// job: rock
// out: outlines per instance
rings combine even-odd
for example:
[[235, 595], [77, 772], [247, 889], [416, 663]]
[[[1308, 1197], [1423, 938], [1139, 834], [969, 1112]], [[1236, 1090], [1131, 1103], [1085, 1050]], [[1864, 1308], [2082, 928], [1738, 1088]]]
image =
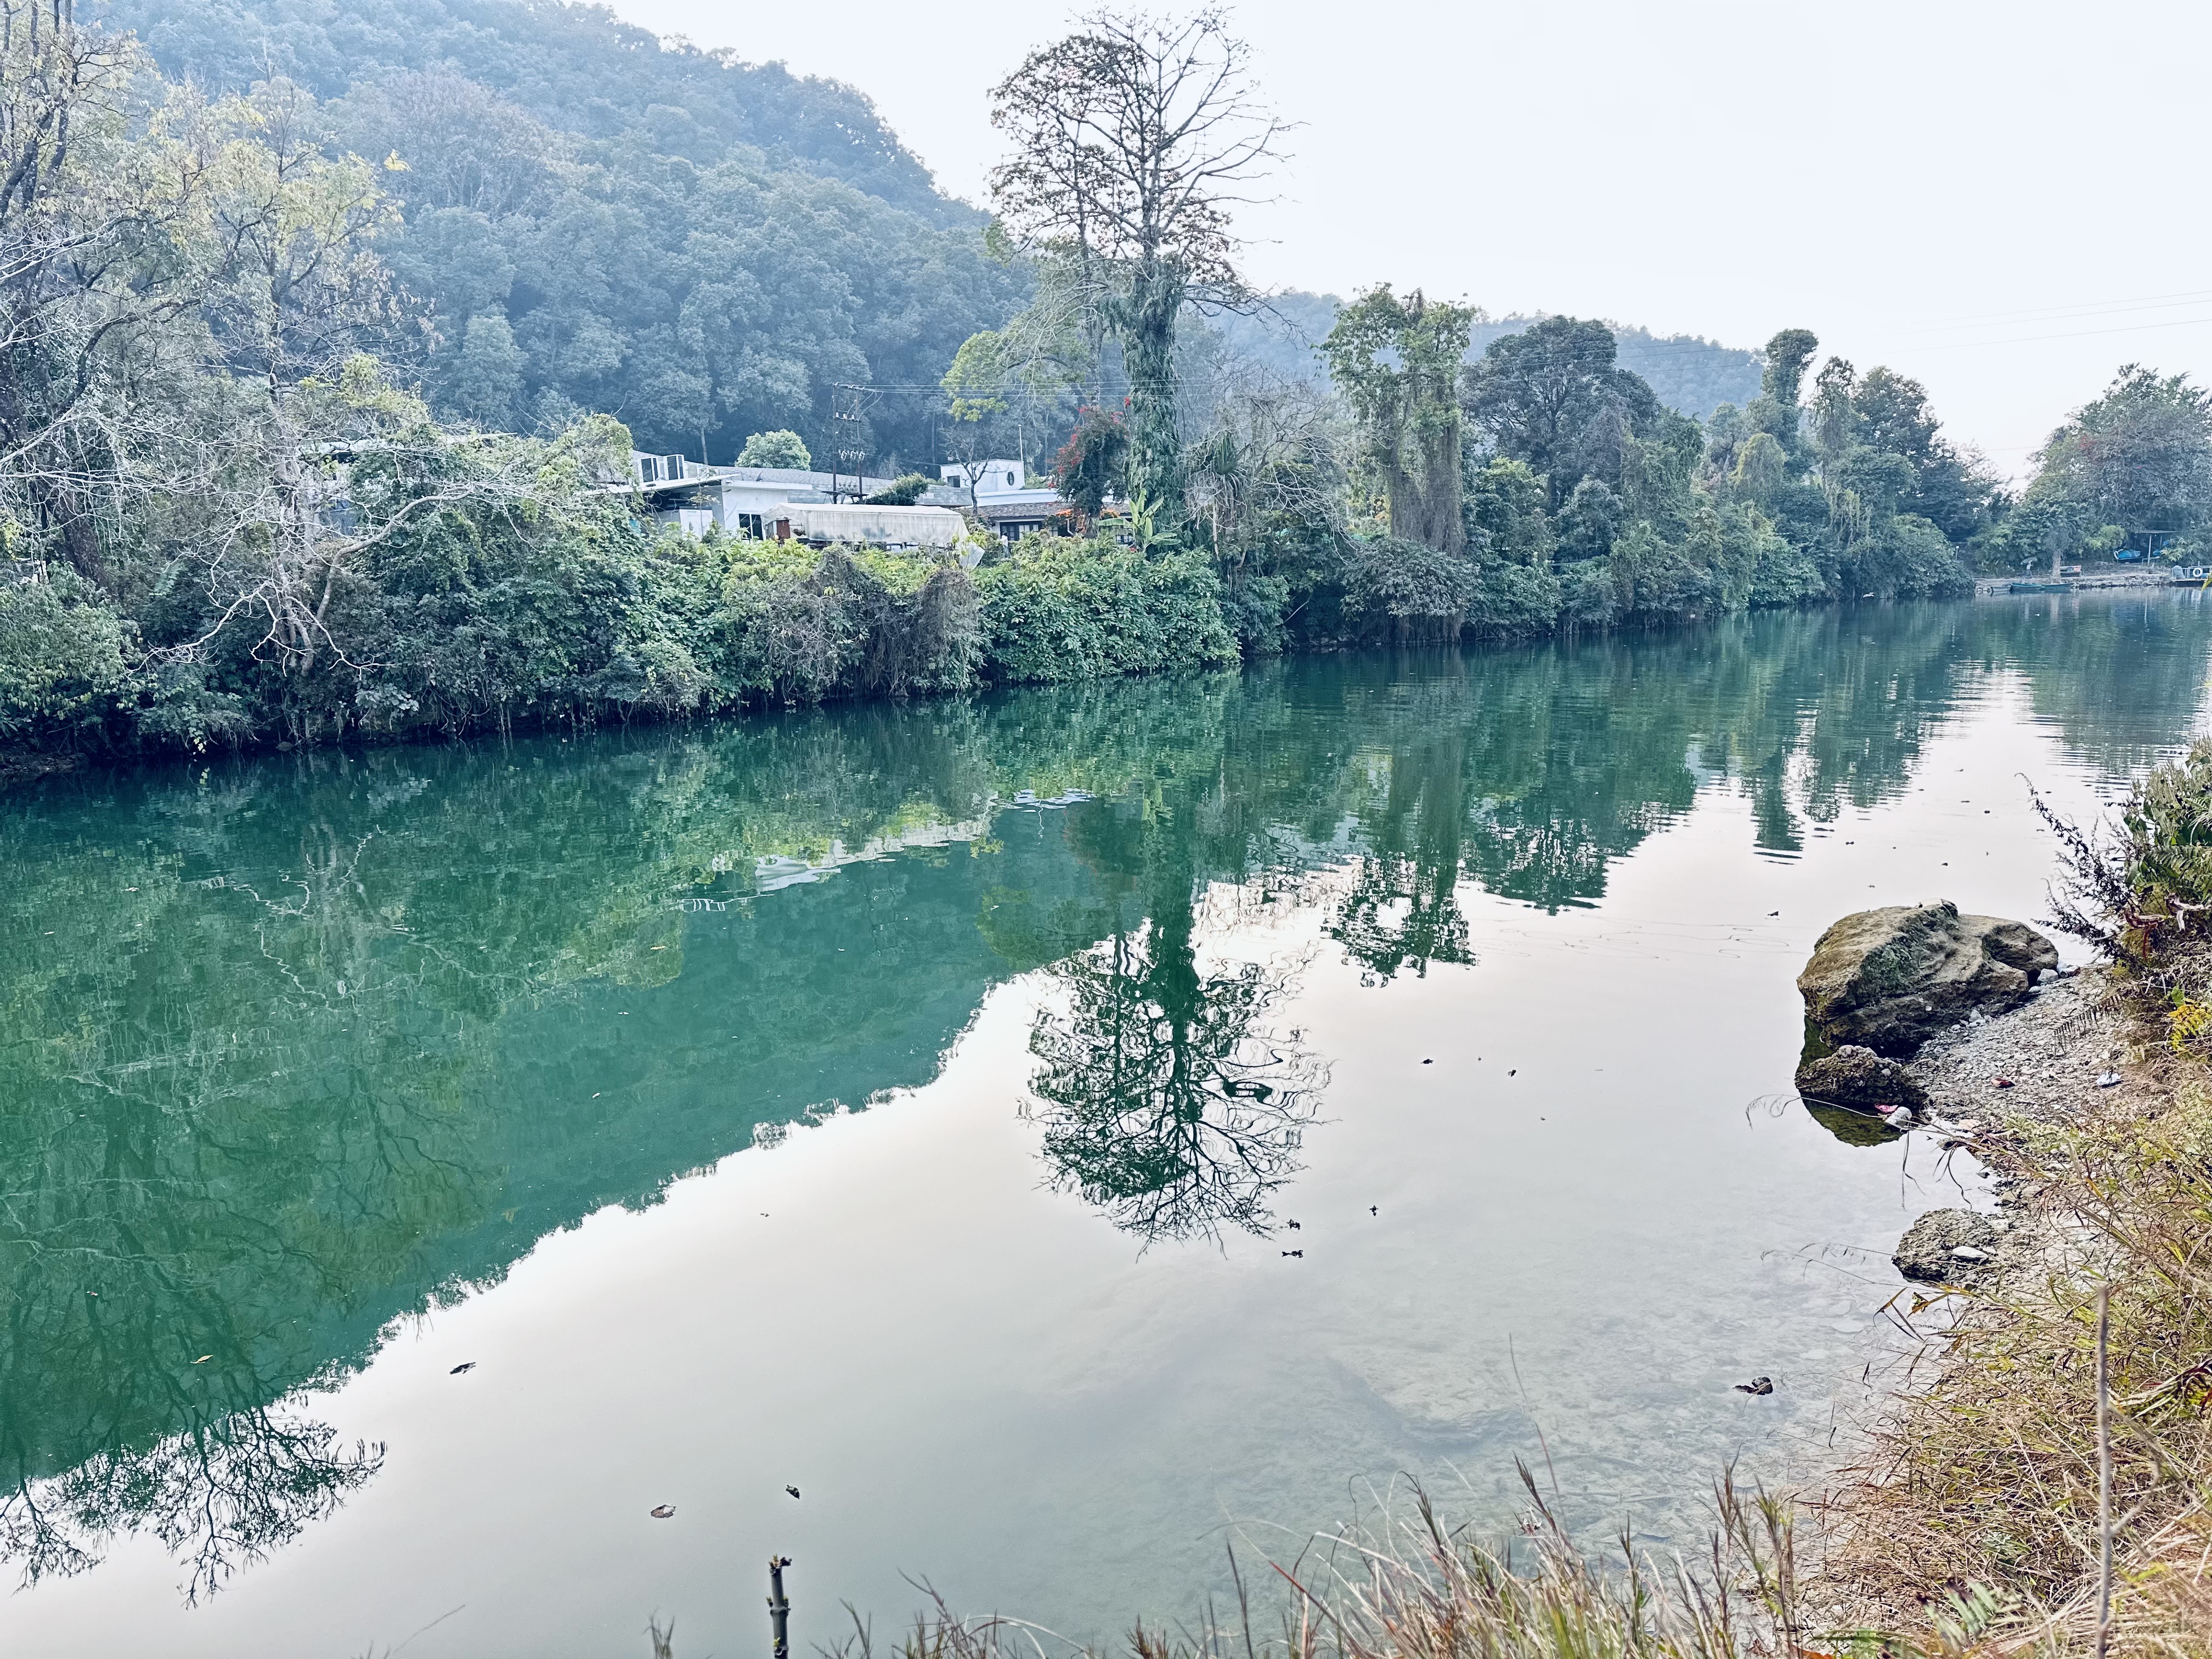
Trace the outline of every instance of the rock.
[[1890, 1058], [1908, 1059], [1936, 1032], [1974, 1015], [1999, 1013], [2025, 1000], [2039, 974], [2057, 968], [2057, 950], [2047, 939], [2020, 921], [1962, 915], [1948, 901], [1918, 906], [1889, 907], [1847, 915], [1826, 931], [1797, 982], [1807, 1009], [1808, 1057], [1841, 1045], [1858, 1045]]
[[1845, 1044], [1830, 1054], [1802, 1062], [1794, 1079], [1800, 1095], [1820, 1103], [1863, 1111], [1885, 1111], [1894, 1107], [1917, 1112], [1929, 1108], [1929, 1097], [1905, 1066], [1858, 1044]]
[[1987, 1218], [1970, 1211], [1941, 1208], [1924, 1214], [1904, 1234], [1893, 1260], [1899, 1273], [1907, 1279], [1942, 1283], [1986, 1261], [1998, 1242], [1998, 1231]]

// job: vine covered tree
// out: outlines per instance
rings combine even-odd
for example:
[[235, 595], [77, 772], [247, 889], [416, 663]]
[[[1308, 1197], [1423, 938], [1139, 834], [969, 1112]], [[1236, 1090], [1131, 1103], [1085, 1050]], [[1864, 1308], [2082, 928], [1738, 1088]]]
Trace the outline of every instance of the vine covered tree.
[[1384, 283], [1343, 309], [1322, 348], [1333, 378], [1354, 409], [1386, 493], [1391, 533], [1451, 555], [1465, 549], [1461, 450], [1464, 421], [1458, 392], [1461, 368], [1476, 313], [1471, 307], [1427, 301], [1419, 289], [1401, 301]]
[[1228, 33], [1223, 13], [1209, 9], [1182, 22], [1106, 9], [1087, 15], [1074, 33], [1034, 52], [993, 94], [992, 123], [1010, 137], [1014, 153], [992, 173], [993, 198], [1009, 228], [1024, 248], [1074, 267], [1080, 290], [1120, 348], [1129, 384], [1129, 489], [1171, 516], [1180, 498], [1182, 440], [1176, 416], [1175, 352], [1178, 319], [1186, 304], [1235, 307], [1245, 298], [1230, 214], [1273, 157], [1284, 126], [1258, 98], [1249, 71], [1249, 46]]

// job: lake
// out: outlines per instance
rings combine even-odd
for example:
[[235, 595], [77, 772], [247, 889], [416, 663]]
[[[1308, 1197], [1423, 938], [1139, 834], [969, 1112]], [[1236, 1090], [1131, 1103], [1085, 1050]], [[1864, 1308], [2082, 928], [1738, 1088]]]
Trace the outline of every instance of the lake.
[[1919, 1211], [1981, 1195], [1924, 1136], [1881, 1140], [1814, 1121], [1789, 1091], [1801, 1034], [1794, 978], [1821, 929], [1847, 910], [1930, 898], [2033, 919], [2052, 863], [2027, 787], [2081, 816], [2204, 728], [2212, 609], [2195, 592], [1779, 613], [1678, 634], [1496, 651], [1299, 659], [1224, 675], [460, 745], [234, 758], [64, 777], [0, 796], [6, 956], [0, 962], [0, 1553], [25, 1587], [0, 1602], [0, 1650], [27, 1655], [643, 1655], [647, 1615], [674, 1619], [684, 1659], [765, 1651], [765, 1558], [788, 1554], [795, 1652], [839, 1639], [847, 1601], [894, 1633], [934, 1586], [951, 1605], [1109, 1641], [1133, 1619], [1188, 1618], [1245, 1563], [1405, 1512], [1418, 1481], [1450, 1519], [1503, 1534], [1526, 1509], [1518, 1457], [1582, 1536], [1695, 1548], [1713, 1476], [1807, 1480], [1839, 1462], [1882, 1385], [1893, 1244]]

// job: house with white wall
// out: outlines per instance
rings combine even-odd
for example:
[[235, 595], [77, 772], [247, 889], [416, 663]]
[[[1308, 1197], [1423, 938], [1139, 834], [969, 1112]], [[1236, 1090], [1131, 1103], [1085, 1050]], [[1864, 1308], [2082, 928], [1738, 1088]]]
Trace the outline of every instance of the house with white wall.
[[633, 451], [632, 469], [636, 487], [655, 520], [678, 526], [690, 534], [704, 535], [710, 525], [733, 537], [951, 550], [965, 528], [961, 514], [945, 507], [869, 507], [856, 498], [887, 489], [892, 480], [790, 469], [706, 465], [679, 456], [657, 456]]

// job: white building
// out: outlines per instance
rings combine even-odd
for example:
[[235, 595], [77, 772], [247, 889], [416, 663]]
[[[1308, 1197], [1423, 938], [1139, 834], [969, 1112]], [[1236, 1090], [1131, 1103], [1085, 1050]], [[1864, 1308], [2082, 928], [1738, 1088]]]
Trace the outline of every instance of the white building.
[[941, 469], [941, 477], [947, 483], [964, 491], [969, 489], [971, 473], [975, 481], [975, 493], [979, 501], [996, 495], [1020, 491], [1025, 485], [1025, 469], [1018, 460], [1000, 459], [968, 464], [949, 464]]
[[656, 521], [675, 525], [691, 535], [704, 535], [711, 525], [730, 536], [950, 550], [958, 540], [965, 523], [957, 513], [943, 507], [892, 507], [860, 505], [860, 497], [887, 489], [892, 480], [790, 469], [706, 465], [684, 458], [633, 452], [631, 460], [635, 485]]

